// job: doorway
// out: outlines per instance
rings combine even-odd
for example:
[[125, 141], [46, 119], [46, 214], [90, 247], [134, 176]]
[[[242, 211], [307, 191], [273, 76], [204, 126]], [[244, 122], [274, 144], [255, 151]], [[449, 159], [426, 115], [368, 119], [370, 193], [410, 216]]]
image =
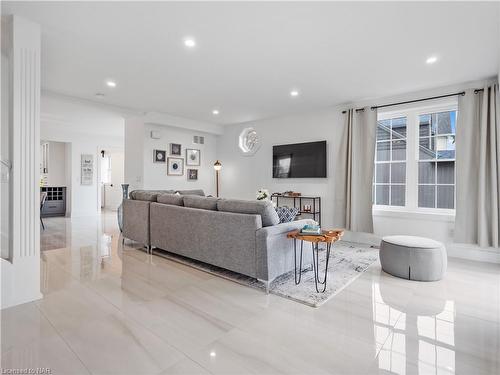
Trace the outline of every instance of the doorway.
[[100, 152], [100, 182], [99, 186], [100, 192], [100, 208], [106, 210], [111, 210], [116, 211], [121, 203], [122, 199], [122, 185], [124, 181], [124, 154], [123, 150], [102, 149]]

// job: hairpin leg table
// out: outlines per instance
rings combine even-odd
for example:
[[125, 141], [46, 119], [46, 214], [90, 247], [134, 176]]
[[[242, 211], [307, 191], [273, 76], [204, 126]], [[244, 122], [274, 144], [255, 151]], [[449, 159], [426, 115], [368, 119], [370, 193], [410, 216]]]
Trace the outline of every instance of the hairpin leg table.
[[[340, 229], [335, 229], [333, 230], [323, 230], [320, 235], [311, 235], [301, 234], [299, 230], [292, 231], [287, 234], [288, 238], [293, 239], [294, 243], [295, 276], [295, 284], [298, 285], [301, 281], [303, 247], [304, 241], [311, 243], [315, 286], [318, 293], [322, 293], [326, 290], [327, 284], [328, 266], [331, 248], [332, 244], [338, 241], [344, 235], [344, 230]], [[318, 246], [320, 242], [326, 244], [326, 256], [324, 276], [320, 278], [319, 273], [319, 250]], [[300, 253], [299, 264], [297, 264], [297, 241], [300, 241]], [[321, 290], [318, 286], [318, 284], [323, 286]]]

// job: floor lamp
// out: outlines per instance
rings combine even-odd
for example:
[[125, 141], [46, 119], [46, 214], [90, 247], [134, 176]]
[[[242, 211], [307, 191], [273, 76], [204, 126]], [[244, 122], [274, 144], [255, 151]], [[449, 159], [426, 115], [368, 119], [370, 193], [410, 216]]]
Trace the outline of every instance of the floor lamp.
[[216, 197], [219, 197], [219, 176], [222, 165], [218, 159], [214, 164], [214, 168], [216, 175]]

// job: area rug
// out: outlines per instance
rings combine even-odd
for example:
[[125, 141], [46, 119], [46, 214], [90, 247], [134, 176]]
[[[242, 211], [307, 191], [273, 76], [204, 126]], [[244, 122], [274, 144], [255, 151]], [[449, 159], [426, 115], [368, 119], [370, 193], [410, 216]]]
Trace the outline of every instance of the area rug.
[[[314, 273], [311, 265], [302, 270], [301, 283], [295, 286], [293, 271], [283, 275], [273, 281], [270, 287], [270, 293], [313, 307], [318, 307], [338, 293], [360, 276], [368, 267], [378, 260], [378, 249], [367, 245], [352, 243], [344, 241], [339, 241], [332, 246], [328, 269], [327, 288], [324, 293], [317, 293], [315, 288]], [[230, 280], [251, 287], [265, 291], [265, 286], [256, 279], [201, 262], [155, 248], [154, 254]], [[310, 245], [304, 243], [303, 258], [304, 263], [311, 262], [312, 257]], [[320, 250], [319, 256], [320, 260], [319, 267], [321, 276], [325, 270], [325, 250]]]

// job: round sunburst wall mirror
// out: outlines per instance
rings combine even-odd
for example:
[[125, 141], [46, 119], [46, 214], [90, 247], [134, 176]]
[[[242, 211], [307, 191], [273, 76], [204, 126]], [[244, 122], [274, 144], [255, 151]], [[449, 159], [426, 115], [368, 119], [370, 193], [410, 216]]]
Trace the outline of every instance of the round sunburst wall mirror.
[[251, 127], [243, 129], [239, 136], [238, 145], [241, 153], [246, 156], [252, 156], [257, 152], [260, 147], [260, 141], [257, 133], [255, 129]]

